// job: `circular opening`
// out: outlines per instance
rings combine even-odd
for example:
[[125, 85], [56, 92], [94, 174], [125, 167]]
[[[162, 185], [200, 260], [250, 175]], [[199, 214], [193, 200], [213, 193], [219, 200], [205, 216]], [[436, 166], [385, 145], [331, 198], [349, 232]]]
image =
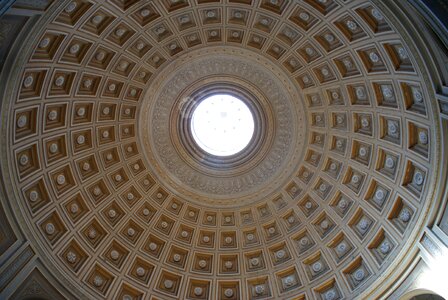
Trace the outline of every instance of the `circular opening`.
[[254, 121], [252, 113], [246, 104], [241, 100], [233, 96], [224, 94], [217, 94], [204, 99], [195, 109], [192, 116], [191, 125], [192, 135], [196, 143], [205, 151], [210, 154], [218, 156], [229, 156], [238, 153], [248, 145], [252, 138], [254, 131]]

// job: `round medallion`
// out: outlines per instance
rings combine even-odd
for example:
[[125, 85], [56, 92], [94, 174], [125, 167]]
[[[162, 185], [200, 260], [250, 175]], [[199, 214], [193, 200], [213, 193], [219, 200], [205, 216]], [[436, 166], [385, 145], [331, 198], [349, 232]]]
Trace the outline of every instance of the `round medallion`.
[[320, 272], [322, 270], [323, 266], [321, 262], [319, 261], [315, 262], [312, 266], [312, 270], [315, 272]]
[[92, 230], [91, 228], [88, 232], [88, 237], [91, 239], [95, 239], [97, 235], [97, 234], [96, 230], [92, 228]]
[[252, 266], [258, 266], [260, 262], [259, 258], [257, 257], [255, 257], [251, 259], [250, 262]]
[[170, 289], [174, 286], [174, 282], [171, 280], [165, 280], [164, 283], [165, 288]]
[[64, 11], [69, 14], [73, 12], [77, 7], [77, 2], [73, 1], [71, 2], [65, 7]]
[[263, 285], [258, 285], [256, 286], [255, 287], [255, 292], [258, 296], [259, 295], [263, 294], [265, 290], [265, 286]]
[[74, 264], [76, 262], [77, 258], [77, 256], [74, 252], [70, 251], [69, 251], [66, 256], [68, 262], [72, 264]]
[[111, 258], [114, 260], [118, 260], [119, 256], [120, 256], [118, 251], [114, 250], [112, 250], [110, 254]]
[[152, 242], [149, 244], [149, 248], [151, 251], [155, 251], [157, 248], [157, 244]]
[[95, 276], [93, 280], [93, 284], [97, 287], [99, 287], [103, 285], [104, 280], [101, 276], [97, 275], [98, 276]]
[[228, 298], [231, 298], [234, 294], [233, 290], [229, 288], [224, 291], [224, 295]]
[[207, 266], [207, 262], [204, 260], [200, 260], [198, 263], [199, 267], [203, 269]]
[[194, 290], [194, 294], [197, 296], [201, 296], [203, 293], [203, 289], [200, 287], [195, 287]]
[[145, 275], [146, 271], [143, 267], [137, 267], [136, 272], [136, 273], [139, 277], [143, 277]]
[[45, 227], [45, 232], [49, 235], [53, 235], [55, 233], [56, 229], [54, 224], [52, 223], [47, 223]]
[[35, 202], [37, 201], [39, 197], [39, 193], [37, 191], [33, 190], [31, 191], [30, 191], [29, 195], [29, 199], [31, 202]]
[[353, 275], [356, 280], [358, 281], [362, 281], [364, 279], [365, 275], [365, 271], [362, 269], [357, 269], [359, 270], [355, 271]]

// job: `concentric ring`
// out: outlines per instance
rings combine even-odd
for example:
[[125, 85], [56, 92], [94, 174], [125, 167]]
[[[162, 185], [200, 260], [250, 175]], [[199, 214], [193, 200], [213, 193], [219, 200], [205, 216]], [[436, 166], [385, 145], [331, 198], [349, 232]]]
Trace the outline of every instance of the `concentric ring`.
[[[160, 178], [167, 178], [167, 186], [175, 185], [177, 191], [182, 190], [182, 196], [190, 196], [201, 201], [231, 205], [243, 203], [242, 197], [246, 197], [248, 201], [258, 201], [262, 199], [261, 194], [252, 192], [266, 182], [276, 186], [284, 184], [294, 172], [303, 153], [303, 137], [307, 124], [302, 102], [294, 101], [298, 96], [286, 74], [268, 61], [253, 54], [251, 59], [247, 59], [246, 51], [215, 48], [205, 52], [201, 50], [195, 51], [178, 60], [176, 65], [170, 66], [156, 79], [153, 85], [158, 88], [149, 91], [144, 110], [152, 115], [152, 123], [148, 125], [147, 118], [140, 118], [143, 128], [149, 128], [148, 134], [143, 130], [142, 140], [147, 149], [148, 159], [160, 169]], [[235, 155], [227, 157], [218, 157], [210, 155], [199, 149], [190, 134], [190, 122], [195, 103], [214, 93], [227, 93], [242, 98], [253, 113], [256, 125], [253, 140], [250, 146]], [[268, 190], [275, 190], [271, 185], [263, 185]], [[165, 81], [162, 85], [158, 83], [158, 78]], [[278, 79], [271, 78], [274, 71]], [[294, 122], [295, 115], [300, 122]]]

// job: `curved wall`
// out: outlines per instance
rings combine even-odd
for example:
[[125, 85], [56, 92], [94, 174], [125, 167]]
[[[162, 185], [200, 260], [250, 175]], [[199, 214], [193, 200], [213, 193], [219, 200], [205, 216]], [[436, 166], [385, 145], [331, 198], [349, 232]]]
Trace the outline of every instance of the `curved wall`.
[[[1, 18], [2, 29], [0, 53], [9, 53], [2, 68], [2, 204], [3, 208], [0, 267], [0, 296], [20, 299], [32, 295], [47, 298], [110, 298], [187, 299], [338, 299], [396, 297], [419, 285], [418, 277], [430, 271], [446, 249], [445, 181], [446, 171], [446, 114], [448, 110], [443, 63], [446, 59], [435, 34], [423, 30], [425, 23], [410, 4], [399, 2], [386, 6], [376, 1], [226, 1], [132, 1], [31, 3], [19, 1]], [[222, 78], [253, 91], [270, 125], [260, 132], [261, 148], [222, 171], [225, 162], [215, 162], [212, 169], [174, 137], [184, 135], [172, 115], [180, 101], [189, 101], [186, 91], [199, 82], [222, 82]]]

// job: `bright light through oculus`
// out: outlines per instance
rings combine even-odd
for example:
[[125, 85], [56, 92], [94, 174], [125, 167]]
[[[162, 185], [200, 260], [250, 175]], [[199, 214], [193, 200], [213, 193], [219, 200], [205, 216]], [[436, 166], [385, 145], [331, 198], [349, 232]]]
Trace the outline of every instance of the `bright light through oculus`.
[[213, 155], [220, 156], [229, 156], [237, 153], [244, 149], [249, 143], [253, 135], [254, 129], [254, 120], [251, 112], [245, 103], [237, 98], [229, 95], [215, 95], [202, 100], [193, 113], [191, 124], [193, 138], [200, 147], [205, 151]]

